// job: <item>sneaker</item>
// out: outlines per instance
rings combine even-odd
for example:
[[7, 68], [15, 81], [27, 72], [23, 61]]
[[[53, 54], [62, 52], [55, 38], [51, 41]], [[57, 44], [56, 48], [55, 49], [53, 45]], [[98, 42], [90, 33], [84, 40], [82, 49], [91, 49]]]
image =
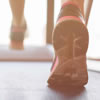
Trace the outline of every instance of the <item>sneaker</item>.
[[85, 24], [83, 16], [80, 9], [77, 5], [72, 2], [65, 2], [62, 7], [55, 27], [53, 32], [53, 36], [52, 41], [55, 52], [55, 58], [53, 62], [53, 66], [52, 67], [50, 76], [48, 80], [48, 84], [52, 86], [84, 86], [88, 81], [88, 76], [86, 60], [86, 54], [88, 47], [89, 40], [89, 36], [87, 28]]
[[26, 35], [26, 31], [27, 27], [26, 25], [23, 27], [19, 27], [13, 26], [11, 27], [10, 38], [10, 47], [13, 49], [24, 49], [24, 39]]

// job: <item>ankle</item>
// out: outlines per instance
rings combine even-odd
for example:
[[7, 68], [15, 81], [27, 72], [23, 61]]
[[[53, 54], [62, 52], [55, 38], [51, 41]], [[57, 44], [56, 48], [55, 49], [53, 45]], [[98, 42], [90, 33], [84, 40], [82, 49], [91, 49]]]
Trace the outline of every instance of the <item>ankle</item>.
[[26, 21], [25, 18], [20, 19], [22, 20], [17, 20], [14, 18], [13, 17], [12, 24], [13, 26], [18, 27], [22, 27], [26, 25]]
[[66, 2], [72, 2], [79, 6], [80, 9], [84, 17], [84, 0], [62, 0], [62, 5]]

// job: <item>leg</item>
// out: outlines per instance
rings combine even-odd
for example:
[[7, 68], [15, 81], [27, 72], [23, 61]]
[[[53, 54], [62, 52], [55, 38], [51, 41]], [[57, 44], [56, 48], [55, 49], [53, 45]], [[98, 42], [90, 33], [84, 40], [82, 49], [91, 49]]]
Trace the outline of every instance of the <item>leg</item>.
[[26, 24], [24, 14], [24, 6], [25, 0], [9, 0], [11, 8], [13, 18], [12, 16], [12, 24], [10, 38], [11, 42], [10, 43], [10, 47], [14, 49], [23, 49], [23, 43], [25, 35], [26, 29]]
[[23, 26], [24, 22], [25, 24], [24, 11], [24, 2], [26, 1], [22, 0], [9, 0], [12, 12], [13, 20], [12, 18], [12, 23], [16, 26]]

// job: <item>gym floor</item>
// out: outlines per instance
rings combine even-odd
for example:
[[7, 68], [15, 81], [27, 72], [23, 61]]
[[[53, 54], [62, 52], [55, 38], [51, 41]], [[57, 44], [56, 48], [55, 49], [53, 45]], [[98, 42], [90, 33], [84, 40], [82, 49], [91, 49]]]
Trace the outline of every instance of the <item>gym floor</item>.
[[[47, 83], [47, 79], [48, 79], [50, 73], [50, 69], [52, 64], [51, 62], [0, 62], [0, 100], [100, 100], [100, 94], [99, 96], [100, 88], [100, 72], [93, 71], [89, 71], [89, 81], [87, 85], [83, 88], [75, 88], [69, 87], [70, 88], [63, 87], [65, 88], [57, 88], [49, 87]], [[100, 66], [100, 63], [99, 64]], [[91, 64], [90, 65], [91, 67]]]

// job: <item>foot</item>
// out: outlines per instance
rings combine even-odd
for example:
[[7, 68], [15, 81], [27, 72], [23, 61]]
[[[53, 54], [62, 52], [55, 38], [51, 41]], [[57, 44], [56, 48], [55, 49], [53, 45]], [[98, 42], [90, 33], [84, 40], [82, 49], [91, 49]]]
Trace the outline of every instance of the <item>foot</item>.
[[12, 24], [10, 34], [10, 47], [13, 49], [24, 49], [24, 40], [27, 27], [25, 19], [23, 22], [19, 24], [15, 23], [15, 21], [12, 22]]
[[84, 86], [88, 81], [88, 75], [86, 61], [86, 54], [88, 46], [88, 31], [84, 23], [84, 20], [81, 12], [78, 6], [72, 3], [68, 2], [62, 6], [56, 26], [53, 32], [53, 44], [55, 52], [55, 59], [53, 63], [53, 67], [52, 67], [50, 76], [48, 80], [48, 84], [54, 86], [70, 86], [68, 85], [75, 86]]

